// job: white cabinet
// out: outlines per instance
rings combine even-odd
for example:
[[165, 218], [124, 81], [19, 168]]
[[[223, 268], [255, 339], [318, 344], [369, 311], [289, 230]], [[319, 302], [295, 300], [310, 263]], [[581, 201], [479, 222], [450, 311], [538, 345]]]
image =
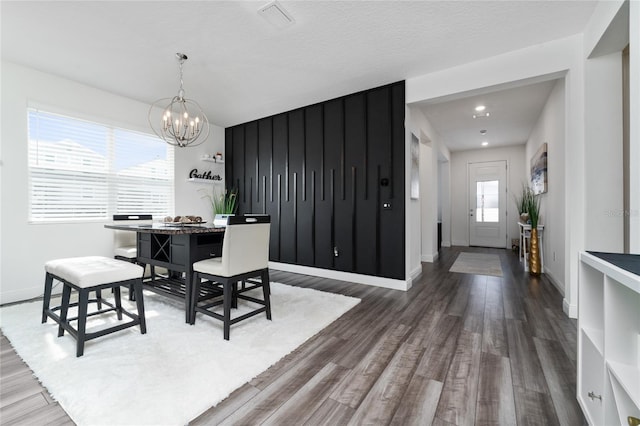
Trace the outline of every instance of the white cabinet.
[[619, 267], [593, 254], [585, 252], [580, 254], [579, 289], [577, 398], [590, 425], [628, 425], [628, 416], [640, 418], [640, 276]]

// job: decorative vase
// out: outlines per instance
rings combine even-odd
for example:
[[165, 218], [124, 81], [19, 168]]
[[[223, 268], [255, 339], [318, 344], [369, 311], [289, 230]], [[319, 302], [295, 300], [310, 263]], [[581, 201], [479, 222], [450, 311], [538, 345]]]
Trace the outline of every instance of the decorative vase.
[[529, 247], [529, 271], [531, 275], [540, 275], [541, 271], [540, 256], [540, 252], [537, 227], [532, 227], [530, 236]]
[[529, 218], [529, 217], [528, 213], [521, 213], [520, 216], [520, 222], [526, 224], [528, 222]]

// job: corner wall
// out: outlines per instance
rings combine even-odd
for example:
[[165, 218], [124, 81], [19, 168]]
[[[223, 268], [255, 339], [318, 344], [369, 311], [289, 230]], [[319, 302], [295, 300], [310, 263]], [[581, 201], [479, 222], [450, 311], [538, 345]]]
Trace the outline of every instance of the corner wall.
[[[103, 227], [106, 222], [38, 224], [28, 223], [29, 209], [28, 189], [27, 128], [26, 108], [31, 101], [82, 115], [86, 118], [97, 119], [134, 130], [149, 132], [147, 119], [148, 105], [55, 76], [7, 62], [2, 62], [2, 81], [1, 118], [2, 126], [0, 144], [0, 208], [0, 304], [35, 298], [43, 293], [44, 264], [47, 260], [65, 257], [92, 255], [113, 256], [113, 231]], [[175, 187], [177, 211], [206, 212], [206, 207], [193, 204], [200, 200], [194, 184], [185, 182], [188, 171], [199, 163], [197, 153], [188, 149], [176, 151]], [[215, 150], [216, 146], [212, 139], [222, 131], [214, 128], [214, 135], [200, 148]]]
[[[438, 204], [441, 189], [445, 191], [449, 190], [448, 183], [442, 189], [439, 185], [441, 177], [439, 175], [438, 158], [449, 160], [450, 154], [442, 139], [419, 108], [408, 106], [408, 118], [407, 122], [408, 132], [418, 137], [420, 144], [420, 195], [418, 200], [409, 199], [407, 226], [407, 246], [409, 263], [408, 268], [415, 271], [422, 268], [420, 262], [433, 262], [438, 258], [437, 238]], [[442, 208], [443, 228], [448, 226], [450, 206], [449, 206], [448, 192], [442, 198], [443, 204]], [[447, 168], [446, 173], [450, 172]]]
[[630, 2], [629, 33], [629, 39], [636, 41], [630, 45], [630, 117], [637, 117], [630, 120], [630, 157], [631, 161], [630, 172], [630, 228], [629, 232], [630, 252], [640, 254], [640, 120], [636, 119], [640, 116], [640, 43], [636, 42], [640, 39], [640, 2], [636, 1]]
[[585, 209], [586, 219], [585, 249], [608, 252], [623, 252], [624, 248], [623, 174], [622, 73], [622, 60], [621, 51], [587, 60], [585, 70], [586, 87], [585, 92], [585, 137], [586, 141], [585, 164], [586, 201]]
[[[544, 273], [549, 276], [563, 296], [565, 292], [565, 228], [565, 143], [565, 79], [560, 79], [556, 83], [549, 96], [541, 114], [526, 144], [525, 163], [526, 175], [525, 180], [530, 183], [531, 171], [531, 159], [543, 143], [547, 143], [547, 170], [548, 192], [541, 195], [541, 223], [545, 225], [543, 241], [544, 265]], [[568, 218], [579, 213], [571, 209]]]

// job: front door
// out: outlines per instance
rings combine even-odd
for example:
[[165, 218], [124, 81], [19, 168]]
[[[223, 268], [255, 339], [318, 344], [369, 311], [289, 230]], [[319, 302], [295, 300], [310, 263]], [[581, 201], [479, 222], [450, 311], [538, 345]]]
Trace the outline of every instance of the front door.
[[506, 161], [494, 161], [496, 162], [468, 163], [469, 189], [469, 242], [470, 246], [505, 248], [507, 245], [506, 224]]

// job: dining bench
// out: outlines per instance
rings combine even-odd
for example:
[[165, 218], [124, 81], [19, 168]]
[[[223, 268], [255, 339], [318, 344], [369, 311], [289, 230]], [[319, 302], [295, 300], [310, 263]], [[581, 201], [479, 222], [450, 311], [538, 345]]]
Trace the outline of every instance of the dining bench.
[[[42, 323], [47, 322], [47, 318], [53, 319], [58, 325], [58, 337], [62, 337], [67, 330], [76, 340], [76, 357], [83, 356], [85, 342], [115, 332], [139, 325], [142, 334], [146, 333], [142, 280], [144, 270], [141, 266], [126, 261], [100, 256], [85, 256], [52, 260], [45, 263], [45, 284], [42, 313]], [[115, 325], [91, 332], [86, 331], [87, 318], [115, 311], [118, 321]], [[120, 286], [134, 289], [137, 315], [122, 308]], [[51, 307], [51, 296], [54, 278], [63, 284], [62, 299], [59, 306]], [[113, 289], [114, 304], [101, 297], [99, 292], [104, 289]], [[70, 302], [71, 291], [78, 291], [78, 302]], [[73, 307], [77, 307], [77, 317], [69, 317], [69, 310]], [[89, 303], [96, 303], [98, 309], [89, 313], [88, 309]], [[96, 298], [89, 299], [90, 292], [97, 292]], [[121, 323], [124, 314], [132, 320]], [[77, 320], [77, 328], [71, 324]]]

